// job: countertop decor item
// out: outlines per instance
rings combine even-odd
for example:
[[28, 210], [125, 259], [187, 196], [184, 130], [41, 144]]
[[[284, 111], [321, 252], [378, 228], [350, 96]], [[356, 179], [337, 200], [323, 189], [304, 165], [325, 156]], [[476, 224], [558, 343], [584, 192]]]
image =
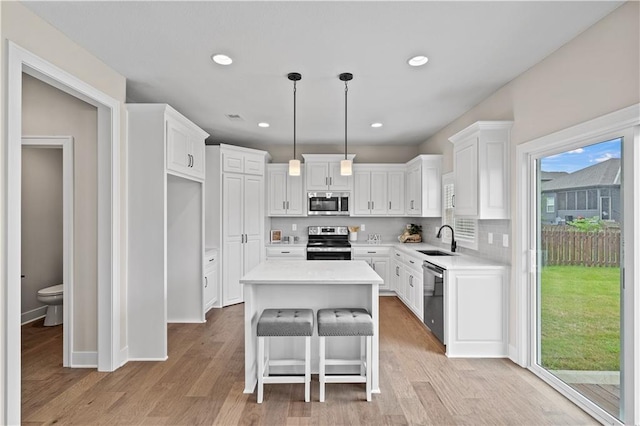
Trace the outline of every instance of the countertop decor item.
[[399, 241], [403, 243], [418, 243], [422, 241], [421, 233], [422, 231], [422, 226], [415, 224], [407, 224], [402, 234], [398, 238]]
[[271, 243], [280, 243], [282, 240], [282, 231], [280, 230], [271, 230]]
[[348, 227], [349, 231], [349, 241], [355, 242], [355, 240], [356, 242], [358, 237], [357, 232], [359, 231], [360, 227], [358, 226], [350, 226]]

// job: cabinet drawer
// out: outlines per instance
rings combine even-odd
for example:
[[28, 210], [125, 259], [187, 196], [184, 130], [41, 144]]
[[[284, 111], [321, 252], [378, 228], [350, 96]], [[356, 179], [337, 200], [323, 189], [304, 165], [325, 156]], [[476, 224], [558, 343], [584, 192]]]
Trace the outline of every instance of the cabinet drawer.
[[388, 247], [353, 247], [353, 257], [388, 257], [391, 249]]
[[421, 273], [422, 273], [422, 266], [423, 262], [421, 259], [408, 255], [405, 254], [404, 258], [404, 262], [405, 266]]
[[405, 259], [404, 253], [400, 252], [402, 251], [396, 250], [394, 248], [393, 253], [393, 259], [401, 263], [404, 263]]
[[266, 254], [267, 258], [285, 258], [306, 259], [306, 247], [266, 247]]
[[206, 274], [217, 267], [218, 261], [218, 255], [217, 251], [207, 251], [205, 254], [203, 268], [204, 266], [204, 273]]

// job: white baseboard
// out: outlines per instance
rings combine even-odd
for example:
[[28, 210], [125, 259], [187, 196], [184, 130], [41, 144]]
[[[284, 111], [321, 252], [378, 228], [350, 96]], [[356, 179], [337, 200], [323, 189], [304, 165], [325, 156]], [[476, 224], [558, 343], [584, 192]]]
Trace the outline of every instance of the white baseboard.
[[508, 347], [508, 356], [510, 360], [516, 364], [520, 365], [522, 367], [526, 367], [522, 365], [521, 365], [518, 358], [518, 352], [517, 348], [513, 345], [509, 344]]
[[155, 358], [129, 358], [128, 361], [143, 361], [148, 362], [146, 361], [153, 362], [158, 362], [165, 361], [168, 359], [168, 355], [167, 357]]
[[77, 351], [71, 353], [71, 368], [97, 368], [98, 362], [98, 355], [96, 351]]
[[47, 306], [41, 306], [41, 307], [25, 312], [21, 314], [21, 325], [24, 325], [42, 318], [46, 316]]

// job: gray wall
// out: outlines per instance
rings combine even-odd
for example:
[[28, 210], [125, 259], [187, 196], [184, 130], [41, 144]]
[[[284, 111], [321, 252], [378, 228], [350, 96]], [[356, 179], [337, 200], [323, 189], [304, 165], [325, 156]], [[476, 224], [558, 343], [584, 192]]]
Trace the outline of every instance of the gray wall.
[[[23, 79], [23, 136], [73, 136], [74, 140], [74, 296], [73, 302], [75, 319], [74, 330], [74, 351], [97, 351], [97, 112], [96, 108], [36, 79], [24, 74]], [[32, 271], [23, 269], [23, 274], [30, 276]], [[31, 257], [32, 253], [26, 253], [24, 257]]]
[[26, 276], [21, 281], [21, 311], [23, 315], [23, 321], [32, 319], [45, 312], [41, 310], [31, 312], [44, 305], [37, 300], [37, 291], [45, 287], [61, 284], [63, 279], [63, 214], [62, 157], [62, 149], [26, 147], [22, 151], [22, 245], [21, 249], [22, 261], [22, 274]]

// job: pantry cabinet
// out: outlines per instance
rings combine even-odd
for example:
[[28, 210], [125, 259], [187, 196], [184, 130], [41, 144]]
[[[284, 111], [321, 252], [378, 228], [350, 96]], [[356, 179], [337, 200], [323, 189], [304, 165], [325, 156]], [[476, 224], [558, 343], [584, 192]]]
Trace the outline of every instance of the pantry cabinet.
[[[307, 191], [351, 191], [353, 186], [353, 181], [352, 176], [342, 176], [340, 173], [340, 161], [344, 159], [344, 155], [334, 154], [303, 154], [305, 168], [306, 188]], [[347, 158], [353, 159], [356, 155], [350, 154]]]
[[440, 217], [441, 213], [441, 155], [420, 155], [406, 164], [406, 196], [405, 201], [407, 216], [430, 217]]
[[128, 223], [127, 250], [128, 254], [127, 321], [129, 359], [164, 360], [167, 356], [167, 322], [204, 322], [203, 266], [204, 244], [204, 174], [202, 154], [207, 134], [167, 104], [127, 104], [128, 175]]
[[455, 214], [458, 216], [481, 219], [509, 219], [509, 152], [511, 121], [479, 121], [448, 139], [454, 144], [453, 154], [454, 170], [454, 183], [456, 192], [455, 205]]
[[264, 174], [268, 153], [261, 151], [222, 144], [218, 146], [206, 146], [206, 221], [205, 234], [206, 246], [221, 247], [220, 260], [222, 281], [220, 298], [222, 306], [243, 302], [243, 287], [238, 281], [243, 275], [262, 261], [264, 257], [265, 211], [265, 176], [258, 174], [261, 169]]
[[290, 176], [288, 172], [288, 164], [267, 164], [268, 200], [268, 216], [302, 216], [305, 214], [304, 181], [304, 166], [302, 166], [301, 176]]
[[379, 216], [400, 215], [404, 215], [404, 183], [405, 169], [404, 165], [393, 165], [359, 164], [354, 166], [354, 189], [353, 216]]

